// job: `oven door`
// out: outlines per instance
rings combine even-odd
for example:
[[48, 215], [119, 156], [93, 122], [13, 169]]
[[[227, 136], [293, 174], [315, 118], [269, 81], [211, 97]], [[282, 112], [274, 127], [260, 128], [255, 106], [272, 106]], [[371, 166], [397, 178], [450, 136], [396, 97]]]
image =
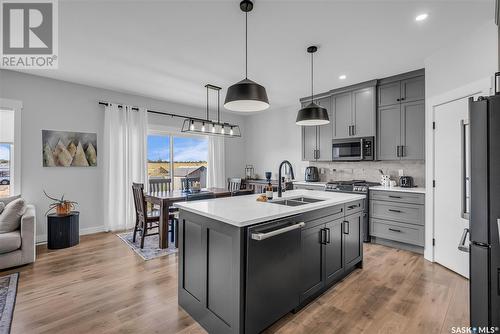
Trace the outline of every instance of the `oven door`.
[[339, 139], [333, 140], [332, 147], [332, 160], [337, 161], [351, 161], [372, 160], [374, 159], [373, 148], [374, 148], [372, 136], [367, 138], [359, 138]]

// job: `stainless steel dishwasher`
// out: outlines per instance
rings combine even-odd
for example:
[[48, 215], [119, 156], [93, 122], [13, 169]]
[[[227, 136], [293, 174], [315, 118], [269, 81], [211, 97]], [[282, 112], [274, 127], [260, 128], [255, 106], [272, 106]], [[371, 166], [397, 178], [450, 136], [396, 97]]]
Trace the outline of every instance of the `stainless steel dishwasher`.
[[258, 333], [266, 328], [299, 305], [299, 273], [301, 238], [301, 228], [305, 225], [298, 216], [263, 224], [247, 228], [246, 302], [245, 317], [245, 333]]

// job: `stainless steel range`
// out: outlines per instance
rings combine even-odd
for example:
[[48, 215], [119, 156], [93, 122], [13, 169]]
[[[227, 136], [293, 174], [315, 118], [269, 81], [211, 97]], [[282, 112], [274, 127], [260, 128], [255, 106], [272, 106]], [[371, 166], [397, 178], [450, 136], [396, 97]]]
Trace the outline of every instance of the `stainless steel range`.
[[381, 184], [374, 182], [370, 182], [363, 180], [350, 180], [348, 181], [336, 181], [328, 182], [325, 187], [325, 191], [347, 193], [365, 194], [366, 198], [364, 202], [363, 227], [363, 238], [364, 242], [370, 242], [369, 225], [369, 186], [377, 186]]

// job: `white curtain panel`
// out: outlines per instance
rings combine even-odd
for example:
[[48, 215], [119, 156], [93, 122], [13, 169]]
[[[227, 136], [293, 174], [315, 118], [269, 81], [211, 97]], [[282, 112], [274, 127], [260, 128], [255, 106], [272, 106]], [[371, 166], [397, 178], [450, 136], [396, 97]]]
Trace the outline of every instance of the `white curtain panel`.
[[226, 187], [225, 170], [225, 155], [224, 138], [215, 136], [209, 136], [208, 155], [208, 166], [207, 171], [208, 175], [207, 180], [207, 187], [213, 187], [224, 188]]
[[104, 141], [104, 167], [105, 171], [104, 182], [104, 199], [105, 225], [107, 231], [112, 231], [128, 229], [135, 226], [135, 210], [132, 191], [132, 182], [144, 183], [147, 188], [147, 143], [147, 110], [139, 107], [139, 111], [135, 111], [129, 106], [124, 106], [120, 108], [115, 104], [111, 104], [105, 108]]

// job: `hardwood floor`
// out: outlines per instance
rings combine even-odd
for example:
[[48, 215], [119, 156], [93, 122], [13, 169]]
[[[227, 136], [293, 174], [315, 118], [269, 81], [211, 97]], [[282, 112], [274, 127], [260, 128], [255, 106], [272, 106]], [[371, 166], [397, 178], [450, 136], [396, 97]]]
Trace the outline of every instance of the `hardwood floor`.
[[[49, 251], [44, 246], [38, 247], [37, 260], [35, 264], [0, 272], [0, 276], [12, 272], [20, 271], [19, 288], [11, 333], [206, 333], [186, 312], [177, 306], [177, 256], [173, 255], [144, 262], [117, 237], [109, 232], [82, 237], [80, 245], [65, 250]], [[441, 266], [427, 262], [419, 255], [378, 245], [365, 244], [364, 269], [358, 270], [296, 314], [288, 314], [265, 332], [267, 333], [450, 333], [451, 326], [467, 326], [469, 317], [468, 300], [468, 281]]]

